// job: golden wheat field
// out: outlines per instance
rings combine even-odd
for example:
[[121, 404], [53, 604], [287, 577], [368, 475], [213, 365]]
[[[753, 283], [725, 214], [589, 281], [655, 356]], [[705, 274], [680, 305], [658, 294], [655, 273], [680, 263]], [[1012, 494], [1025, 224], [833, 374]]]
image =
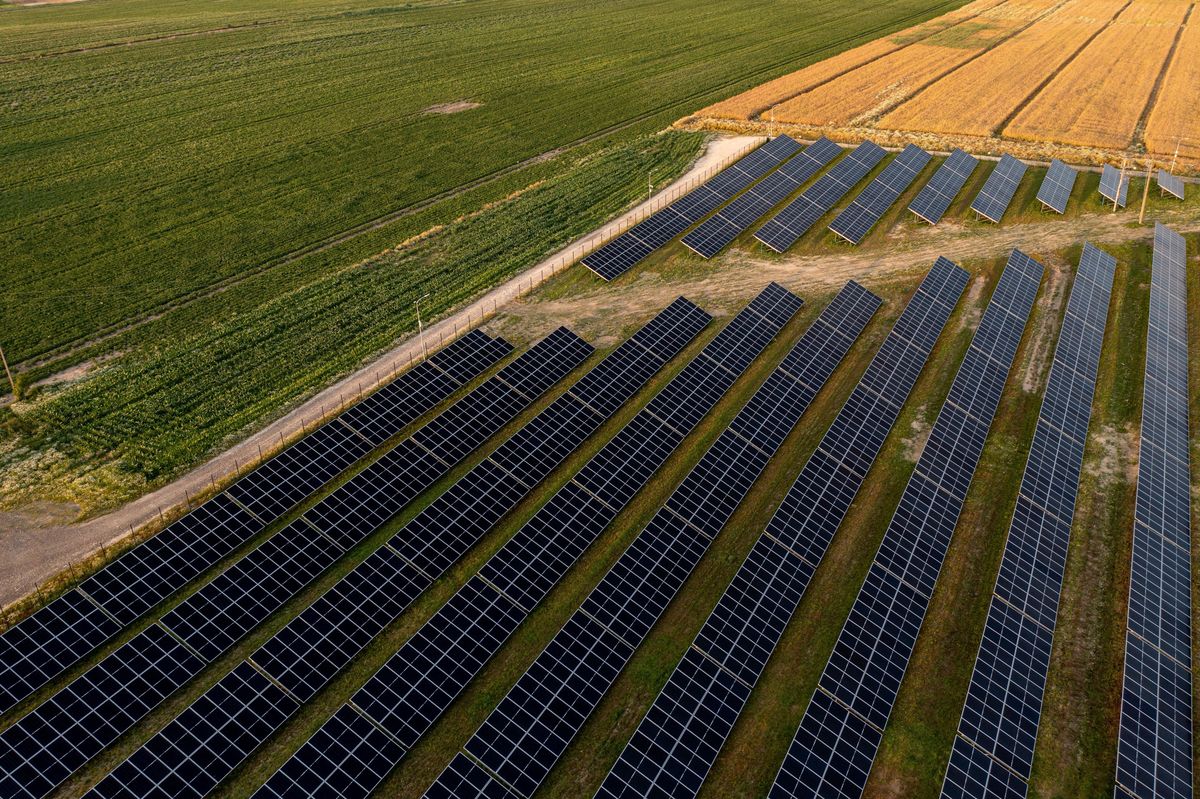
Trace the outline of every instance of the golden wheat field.
[[814, 64], [704, 109], [686, 122], [703, 126], [711, 121], [736, 120], [751, 126], [769, 122], [808, 136], [820, 131], [848, 140], [872, 137], [891, 144], [912, 136], [927, 146], [960, 146], [994, 152], [1005, 142], [1021, 142], [1021, 154], [1068, 155], [1083, 161], [1103, 161], [1118, 155], [1173, 155], [1178, 144], [1181, 158], [1200, 159], [1200, 15], [1188, 0], [980, 0], [946, 15]]

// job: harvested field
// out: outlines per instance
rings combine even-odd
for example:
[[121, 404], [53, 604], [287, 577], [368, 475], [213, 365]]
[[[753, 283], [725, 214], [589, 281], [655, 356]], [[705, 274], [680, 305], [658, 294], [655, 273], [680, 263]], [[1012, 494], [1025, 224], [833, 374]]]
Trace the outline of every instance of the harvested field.
[[897, 147], [912, 142], [936, 150], [964, 149], [989, 155], [1007, 151], [1021, 158], [1044, 159], [1059, 157], [1074, 163], [1107, 163], [1147, 153], [1170, 158], [1179, 144], [1182, 172], [1200, 170], [1200, 53], [1200, 23], [1193, 0], [1012, 0], [998, 3], [971, 3], [953, 12], [815, 64], [707, 108], [679, 122], [681, 127], [753, 133], [785, 132], [809, 139], [823, 134], [848, 143], [869, 139]]
[[[1190, 6], [1179, 2], [1132, 4], [1076, 58], [1054, 78], [1002, 133], [1006, 136], [1033, 140], [1056, 139], [1069, 144], [1111, 148], [1126, 148], [1132, 144], [1137, 125], [1157, 80], [1165, 65], [1175, 39], [1174, 33], [1184, 20]], [[1119, 68], [1113, 68], [1119, 59]]]
[[1158, 100], [1152, 109], [1146, 124], [1145, 142], [1151, 152], [1173, 154], [1178, 143], [1181, 157], [1200, 159], [1200, 116], [1197, 112], [1196, 87], [1200, 86], [1200, 17], [1194, 7], [1180, 37], [1173, 57], [1160, 90]]
[[1073, 52], [1102, 30], [1125, 5], [1121, 0], [1080, 0], [1062, 6], [1018, 35], [998, 46], [934, 84], [881, 120], [880, 125], [888, 128], [985, 136], [997, 131], [1033, 89], [1063, 66]]

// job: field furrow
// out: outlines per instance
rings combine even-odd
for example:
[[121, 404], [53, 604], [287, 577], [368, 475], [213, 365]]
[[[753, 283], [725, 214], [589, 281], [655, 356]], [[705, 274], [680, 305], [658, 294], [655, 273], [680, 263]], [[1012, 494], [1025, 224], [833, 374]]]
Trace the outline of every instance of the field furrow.
[[1012, 114], [1035, 87], [1062, 67], [1076, 50], [1108, 25], [1126, 4], [1123, 0], [1076, 0], [1065, 5], [1021, 33], [938, 81], [881, 119], [880, 126], [887, 128], [983, 136], [991, 135]]
[[1125, 149], [1131, 145], [1140, 116], [1170, 53], [1178, 26], [1183, 23], [1190, 4], [1176, 0], [1131, 5], [1076, 58], [1061, 71], [1002, 132], [1009, 137], [1036, 141], [1048, 138], [1075, 145]]
[[1181, 157], [1200, 158], [1200, 114], [1197, 109], [1197, 91], [1200, 86], [1200, 14], [1194, 9], [1178, 42], [1174, 56], [1168, 69], [1156, 103], [1150, 113], [1144, 136], [1147, 149], [1154, 153], [1173, 154], [1178, 146]]

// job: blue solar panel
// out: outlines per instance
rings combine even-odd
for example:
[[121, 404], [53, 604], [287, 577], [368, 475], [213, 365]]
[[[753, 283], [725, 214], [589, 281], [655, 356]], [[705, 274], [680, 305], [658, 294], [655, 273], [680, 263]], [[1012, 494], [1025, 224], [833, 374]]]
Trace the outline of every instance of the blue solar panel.
[[704, 258], [711, 258], [764, 215], [842, 153], [841, 148], [831, 141], [822, 137], [732, 202], [728, 206], [683, 237], [682, 243]]
[[1036, 198], [1049, 208], [1061, 214], [1065, 213], [1077, 176], [1076, 171], [1058, 159], [1053, 159], [1040, 187]]
[[873, 142], [867, 141], [858, 146], [799, 196], [786, 206], [760, 228], [754, 238], [777, 252], [784, 252], [812, 227], [882, 160], [887, 153]]
[[1009, 155], [1005, 154], [992, 171], [980, 192], [971, 205], [972, 209], [983, 217], [998, 224], [1012, 200], [1018, 186], [1027, 169], [1025, 164]]
[[1185, 198], [1185, 186], [1181, 178], [1168, 172], [1164, 169], [1159, 169], [1157, 173], [1157, 183], [1161, 191], [1169, 194], [1181, 200]]
[[1190, 464], [1186, 240], [1164, 225], [1156, 224], [1152, 264], [1140, 455], [1135, 509], [1129, 610], [1116, 771], [1117, 789], [1135, 797], [1161, 797], [1179, 799], [1192, 796], [1191, 551], [1190, 520]]
[[711, 179], [583, 258], [580, 262], [605, 280], [613, 280], [725, 203], [798, 151], [801, 145], [786, 136], [779, 136], [749, 154]]
[[927, 152], [910, 143], [830, 224], [829, 229], [854, 244], [859, 243], [899, 197], [909, 187], [932, 158]]
[[[950, 390], [848, 618], [769, 796], [773, 797], [860, 796], [902, 680], [965, 497], [1032, 308], [1044, 270], [1040, 264], [1015, 250], [999, 281]], [[821, 758], [845, 756], [846, 751], [854, 751], [857, 765], [852, 773], [837, 770]]]
[[[531, 796], [549, 771], [700, 558], [778, 443], [765, 452], [729, 429], [710, 448], [647, 526], [464, 749], [506, 784], [518, 796]], [[880, 301], [853, 282], [825, 310], [795, 348], [804, 360], [823, 364], [821, 375], [813, 374], [813, 393], [825, 381]], [[767, 414], [781, 427], [792, 428], [808, 402], [782, 403], [768, 381], [736, 418], [762, 424]], [[426, 795], [430, 797], [449, 795], [458, 778], [453, 765]], [[778, 368], [774, 373], [793, 383], [797, 380]], [[846, 334], [825, 335], [835, 328]]]
[[1121, 207], [1125, 207], [1127, 198], [1129, 180], [1122, 170], [1118, 170], [1110, 164], [1106, 164], [1103, 168], [1099, 188], [1099, 194], [1110, 202], [1114, 202]]
[[910, 211], [931, 224], [938, 224], [978, 164], [978, 159], [957, 148], [946, 159], [908, 207]]

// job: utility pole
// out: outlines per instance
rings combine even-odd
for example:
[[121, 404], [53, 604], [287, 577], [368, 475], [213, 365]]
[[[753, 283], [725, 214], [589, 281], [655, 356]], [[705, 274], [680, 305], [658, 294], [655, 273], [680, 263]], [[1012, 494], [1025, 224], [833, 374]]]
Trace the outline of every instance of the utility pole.
[[428, 292], [416, 300], [416, 313], [419, 331], [419, 338], [423, 353], [423, 360], [427, 360], [428, 355], [423, 333], [423, 325], [420, 310], [420, 303], [424, 300], [429, 298], [430, 294]]
[[652, 169], [648, 173], [648, 183], [647, 181], [648, 189], [648, 198], [647, 196], [648, 203], [652, 198], [653, 191], [652, 178]]
[[1151, 177], [1151, 173], [1153, 169], [1153, 158], [1148, 163], [1143, 195], [1139, 215], [1139, 225], [1143, 224], [1145, 211], [1148, 197], [1148, 193]]
[[1118, 210], [1118, 200], [1121, 195], [1121, 190], [1125, 180], [1125, 172], [1127, 159], [1123, 158], [1121, 171], [1113, 200], [1113, 214]]
[[2, 363], [13, 394], [14, 400], [18, 399], [18, 394], [16, 385], [8, 363], [4, 353], [2, 345], [0, 345], [0, 361]]

